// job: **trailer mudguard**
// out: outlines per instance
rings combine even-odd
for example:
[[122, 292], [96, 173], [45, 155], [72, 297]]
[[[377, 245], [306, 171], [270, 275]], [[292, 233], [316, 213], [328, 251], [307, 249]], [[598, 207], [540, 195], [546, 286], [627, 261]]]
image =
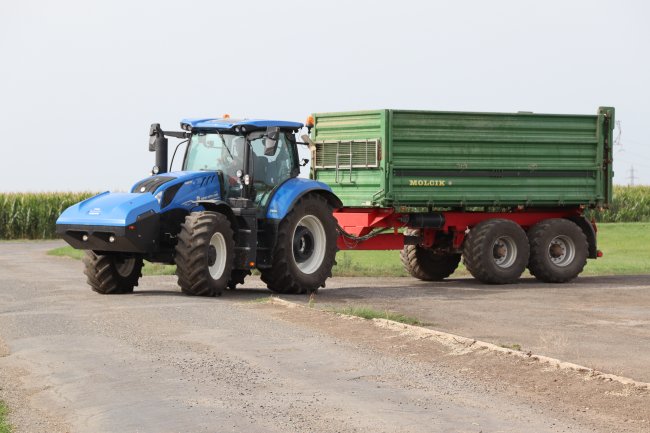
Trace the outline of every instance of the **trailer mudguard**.
[[266, 213], [266, 218], [274, 220], [280, 220], [284, 218], [300, 197], [310, 192], [320, 192], [325, 194], [327, 198], [340, 203], [340, 200], [332, 193], [332, 189], [325, 183], [309, 179], [299, 178], [292, 178], [280, 185], [273, 195], [268, 205]]

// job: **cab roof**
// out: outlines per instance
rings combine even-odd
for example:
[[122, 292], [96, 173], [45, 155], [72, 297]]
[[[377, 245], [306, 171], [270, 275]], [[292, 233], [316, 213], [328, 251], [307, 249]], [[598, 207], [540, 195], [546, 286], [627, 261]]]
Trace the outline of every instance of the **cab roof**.
[[282, 129], [299, 129], [303, 127], [303, 123], [275, 120], [247, 119], [214, 118], [190, 118], [181, 120], [181, 128], [185, 129], [184, 125], [188, 125], [193, 129], [231, 130], [231, 129], [244, 127], [251, 130], [262, 129], [269, 127], [278, 127]]

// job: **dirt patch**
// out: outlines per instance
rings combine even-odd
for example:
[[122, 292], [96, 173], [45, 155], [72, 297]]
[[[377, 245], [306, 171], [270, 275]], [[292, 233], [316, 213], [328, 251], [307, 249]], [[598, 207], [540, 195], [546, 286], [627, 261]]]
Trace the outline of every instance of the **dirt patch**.
[[330, 313], [308, 308], [290, 308], [270, 303], [257, 305], [283, 320], [301, 325], [339, 339], [395, 356], [422, 363], [422, 368], [427, 368], [427, 364], [448, 369], [451, 374], [469, 377], [483, 384], [492, 392], [521, 400], [532, 405], [551, 408], [555, 414], [569, 420], [578, 421], [581, 425], [621, 432], [647, 432], [650, 427], [650, 390], [605, 379], [583, 372], [542, 363], [537, 359], [513, 355], [515, 351], [459, 350], [459, 345], [445, 345], [428, 338], [422, 338], [389, 328], [379, 329], [372, 321]]
[[28, 373], [26, 370], [7, 365], [6, 360], [10, 353], [9, 349], [5, 342], [0, 338], [0, 400], [4, 401], [9, 409], [9, 413], [8, 420], [13, 429], [17, 432], [42, 433], [67, 433], [71, 430], [62, 419], [58, 419], [55, 415], [46, 413], [36, 409], [31, 405], [29, 401], [32, 395], [39, 391], [32, 389], [26, 389], [22, 380]]

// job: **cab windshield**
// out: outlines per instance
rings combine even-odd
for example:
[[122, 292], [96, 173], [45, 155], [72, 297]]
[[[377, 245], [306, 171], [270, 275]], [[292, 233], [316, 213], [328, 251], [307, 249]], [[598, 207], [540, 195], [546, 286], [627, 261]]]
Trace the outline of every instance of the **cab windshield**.
[[215, 171], [220, 170], [229, 175], [235, 175], [236, 171], [243, 168], [243, 162], [245, 137], [229, 134], [207, 133], [196, 133], [191, 136], [183, 168], [186, 171]]

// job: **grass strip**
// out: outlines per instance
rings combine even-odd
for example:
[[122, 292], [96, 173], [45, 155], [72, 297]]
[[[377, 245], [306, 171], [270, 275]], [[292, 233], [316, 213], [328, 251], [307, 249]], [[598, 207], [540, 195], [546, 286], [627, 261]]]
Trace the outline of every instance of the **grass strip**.
[[[639, 274], [650, 274], [650, 239], [650, 223], [603, 223], [598, 225], [598, 248], [604, 252], [604, 256], [596, 260], [588, 260], [583, 275], [589, 276]], [[339, 251], [336, 258], [337, 264], [333, 269], [333, 277], [359, 277], [363, 276], [378, 277], [408, 277], [402, 266], [399, 255], [400, 251]], [[156, 264], [145, 262], [143, 275], [172, 275], [175, 271], [175, 266]], [[49, 255], [64, 256], [81, 259], [85, 252], [66, 246], [49, 251]], [[461, 264], [452, 277], [470, 277], [469, 271]], [[527, 272], [523, 276], [530, 276]]]
[[1, 401], [0, 402], [0, 433], [11, 433], [11, 427], [8, 422], [7, 419], [8, 414], [8, 410], [5, 404]]
[[364, 306], [347, 306], [343, 307], [333, 307], [326, 310], [328, 311], [345, 315], [354, 316], [369, 320], [377, 318], [380, 319], [385, 319], [401, 323], [417, 326], [427, 326], [427, 324], [414, 317], [386, 310], [378, 310]]

